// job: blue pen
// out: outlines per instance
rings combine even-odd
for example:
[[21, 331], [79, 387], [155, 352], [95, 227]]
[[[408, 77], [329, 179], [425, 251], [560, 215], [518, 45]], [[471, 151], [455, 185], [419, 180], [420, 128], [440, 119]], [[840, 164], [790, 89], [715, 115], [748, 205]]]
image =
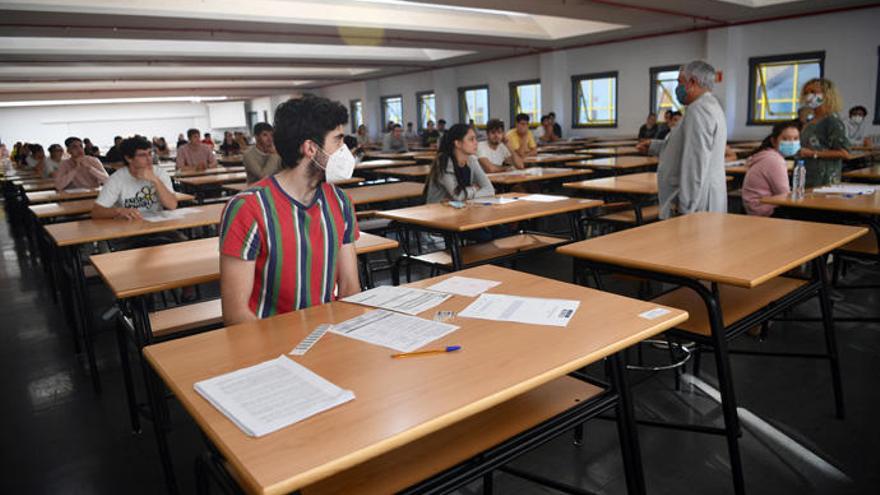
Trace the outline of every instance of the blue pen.
[[400, 353], [391, 355], [392, 358], [400, 358], [417, 357], [429, 355], [442, 354], [448, 353], [460, 350], [462, 346], [456, 345], [451, 345], [453, 346], [448, 346], [443, 349], [438, 349], [418, 351], [406, 353]]

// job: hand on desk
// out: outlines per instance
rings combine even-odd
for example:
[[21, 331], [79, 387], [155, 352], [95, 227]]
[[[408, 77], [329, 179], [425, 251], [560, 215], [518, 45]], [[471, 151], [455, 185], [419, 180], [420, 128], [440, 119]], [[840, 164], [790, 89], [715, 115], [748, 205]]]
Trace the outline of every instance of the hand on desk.
[[134, 208], [118, 208], [116, 214], [116, 218], [124, 219], [129, 221], [142, 219], [142, 216], [139, 210]]

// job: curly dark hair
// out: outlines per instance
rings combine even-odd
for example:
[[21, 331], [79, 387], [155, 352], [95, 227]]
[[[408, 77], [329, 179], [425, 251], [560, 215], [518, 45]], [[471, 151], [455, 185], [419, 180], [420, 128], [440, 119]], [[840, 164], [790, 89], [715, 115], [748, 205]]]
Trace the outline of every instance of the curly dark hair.
[[312, 95], [307, 95], [302, 97], [291, 99], [283, 103], [276, 108], [274, 121], [275, 125], [274, 138], [275, 147], [282, 160], [282, 167], [288, 169], [296, 168], [302, 156], [300, 151], [301, 145], [309, 139], [323, 148], [326, 134], [341, 125], [348, 124], [348, 111], [342, 104], [325, 98]]

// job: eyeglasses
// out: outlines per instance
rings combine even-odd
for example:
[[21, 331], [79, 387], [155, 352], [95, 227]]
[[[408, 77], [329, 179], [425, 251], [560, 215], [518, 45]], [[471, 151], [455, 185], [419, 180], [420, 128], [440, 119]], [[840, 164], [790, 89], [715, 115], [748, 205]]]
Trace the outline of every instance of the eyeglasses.
[[135, 157], [138, 158], [151, 158], [153, 152], [149, 151], [144, 151], [142, 152], [136, 152]]

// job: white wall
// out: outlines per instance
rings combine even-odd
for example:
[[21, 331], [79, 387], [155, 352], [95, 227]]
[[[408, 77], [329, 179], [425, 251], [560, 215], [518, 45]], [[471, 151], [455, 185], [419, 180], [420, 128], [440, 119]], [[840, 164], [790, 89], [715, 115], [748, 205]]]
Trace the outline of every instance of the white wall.
[[[509, 122], [509, 81], [542, 78], [543, 112], [555, 111], [566, 136], [579, 135], [611, 136], [634, 135], [649, 110], [649, 68], [658, 66], [682, 64], [695, 59], [705, 59], [723, 72], [724, 79], [715, 91], [726, 108], [730, 139], [762, 138], [770, 129], [765, 126], [747, 126], [748, 86], [748, 61], [750, 57], [822, 50], [826, 51], [825, 76], [839, 84], [846, 109], [859, 103], [869, 109], [869, 120], [873, 120], [880, 38], [880, 7], [840, 13], [615, 43], [532, 56], [528, 56], [327, 87], [320, 92], [325, 96], [347, 104], [350, 99], [364, 99], [365, 120], [374, 138], [380, 126], [379, 98], [386, 95], [403, 94], [405, 121], [416, 121], [415, 93], [427, 89], [435, 89], [438, 116], [450, 122], [458, 121], [457, 87], [484, 84], [490, 85], [490, 111], [492, 116]], [[618, 127], [609, 129], [571, 129], [571, 75], [607, 71], [619, 71]], [[871, 133], [880, 134], [880, 126], [873, 126]]]
[[176, 143], [178, 135], [193, 127], [209, 133], [207, 108], [205, 103], [175, 103], [112, 104], [77, 105], [11, 108], [0, 108], [0, 139], [7, 144], [21, 141], [41, 143], [44, 147], [54, 143], [63, 144], [64, 139], [70, 136], [87, 137], [104, 152], [113, 144], [113, 137], [117, 135], [128, 136], [136, 133], [149, 137], [164, 136], [172, 148]]

